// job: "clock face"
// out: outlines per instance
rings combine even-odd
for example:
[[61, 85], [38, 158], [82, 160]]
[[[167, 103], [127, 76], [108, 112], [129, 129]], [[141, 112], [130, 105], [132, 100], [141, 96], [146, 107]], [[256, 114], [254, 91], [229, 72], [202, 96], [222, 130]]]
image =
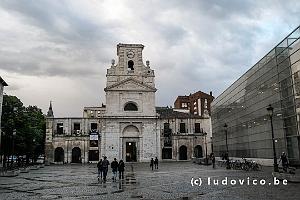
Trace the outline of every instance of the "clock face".
[[130, 50], [130, 51], [127, 52], [127, 57], [131, 59], [135, 56], [134, 52]]

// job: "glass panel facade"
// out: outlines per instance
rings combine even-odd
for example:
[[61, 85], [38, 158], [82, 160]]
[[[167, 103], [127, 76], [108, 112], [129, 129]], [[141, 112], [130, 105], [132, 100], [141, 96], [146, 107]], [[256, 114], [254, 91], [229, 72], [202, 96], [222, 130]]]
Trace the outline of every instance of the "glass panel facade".
[[298, 27], [234, 83], [212, 102], [212, 108], [213, 147], [216, 155], [221, 156], [226, 150], [226, 138], [224, 124], [228, 125], [227, 131], [229, 156], [233, 157], [264, 158], [272, 159], [273, 155], [270, 120], [266, 108], [270, 103], [274, 109], [273, 122], [276, 141], [276, 149], [278, 157], [283, 151], [287, 152], [290, 160], [295, 162], [299, 162], [300, 139], [299, 134], [300, 98], [299, 93], [300, 89], [300, 29]]

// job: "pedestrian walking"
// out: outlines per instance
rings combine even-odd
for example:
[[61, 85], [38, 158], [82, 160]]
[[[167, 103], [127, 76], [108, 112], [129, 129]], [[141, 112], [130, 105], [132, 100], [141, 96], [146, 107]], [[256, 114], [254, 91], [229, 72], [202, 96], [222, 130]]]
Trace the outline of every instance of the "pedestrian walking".
[[215, 168], [215, 158], [214, 153], [211, 153], [210, 157], [211, 159], [213, 168]]
[[288, 159], [286, 154], [284, 153], [286, 152], [282, 152], [282, 154], [280, 158], [279, 163], [281, 162], [282, 163], [282, 167], [285, 173], [286, 171], [287, 173], [288, 165]]
[[154, 162], [155, 169], [158, 169], [158, 158], [156, 156]]
[[154, 161], [152, 157], [150, 163], [150, 168], [153, 170]]
[[118, 168], [118, 163], [116, 159], [116, 158], [113, 159], [115, 160], [111, 162], [111, 166], [113, 175], [112, 179], [114, 180], [112, 181], [116, 181], [116, 179]]
[[102, 180], [103, 172], [103, 162], [101, 158], [100, 160], [97, 164], [98, 172], [98, 181], [101, 180]]
[[124, 173], [125, 165], [123, 161], [124, 160], [120, 160], [118, 166], [119, 175], [119, 179], [124, 179]]
[[102, 161], [103, 173], [103, 181], [106, 182], [106, 179], [108, 170], [108, 166], [110, 165], [109, 161], [108, 161], [106, 156], [104, 156], [104, 160]]

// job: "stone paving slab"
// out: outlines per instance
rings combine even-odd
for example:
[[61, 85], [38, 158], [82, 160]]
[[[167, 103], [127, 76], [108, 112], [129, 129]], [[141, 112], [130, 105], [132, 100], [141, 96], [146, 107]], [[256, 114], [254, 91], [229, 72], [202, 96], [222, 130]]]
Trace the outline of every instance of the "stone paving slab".
[[[109, 170], [107, 183], [98, 182], [96, 164], [80, 165], [52, 165], [36, 170], [32, 170], [28, 173], [22, 173], [16, 177], [0, 177], [0, 200], [19, 199], [67, 199], [136, 199], [172, 199], [181, 200], [186, 199], [190, 200], [197, 199], [267, 199], [298, 199], [300, 195], [300, 184], [290, 183], [287, 186], [283, 185], [276, 186], [267, 184], [273, 181], [271, 168], [264, 168], [263, 171], [243, 171], [229, 170], [219, 167], [212, 169], [211, 166], [203, 166], [188, 162], [168, 162], [164, 163], [160, 163], [158, 170], [151, 171], [148, 163], [126, 164], [126, 168], [125, 179], [112, 182], [111, 177], [111, 173]], [[223, 180], [226, 176], [228, 180], [245, 178], [258, 179], [266, 179], [266, 185], [233, 185], [206, 185], [207, 178]], [[191, 186], [191, 178], [202, 178], [203, 182], [202, 186]]]

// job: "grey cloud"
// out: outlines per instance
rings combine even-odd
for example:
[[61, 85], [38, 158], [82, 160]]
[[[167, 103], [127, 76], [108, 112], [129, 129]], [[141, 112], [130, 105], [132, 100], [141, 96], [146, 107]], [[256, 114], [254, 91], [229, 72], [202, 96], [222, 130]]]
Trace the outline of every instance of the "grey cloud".
[[[89, 20], [82, 15], [78, 13], [73, 12], [68, 5], [67, 6], [68, 1], [29, 1], [25, 1], [22, 3], [19, 1], [10, 0], [2, 2], [1, 6], [6, 9], [14, 12], [19, 15], [20, 18], [24, 18], [24, 22], [32, 24], [49, 32], [55, 36], [61, 36], [64, 40], [68, 39], [74, 42], [79, 42], [83, 45], [85, 41], [90, 41], [96, 39], [100, 40], [102, 35], [104, 41], [110, 39], [109, 31], [106, 30], [100, 22], [97, 24]], [[59, 22], [65, 23], [67, 27], [60, 27]], [[107, 24], [104, 26], [107, 28]]]
[[[95, 74], [98, 63], [103, 63], [109, 61], [108, 55], [112, 55], [104, 47], [111, 46], [115, 36], [110, 31], [114, 24], [111, 25], [92, 22], [83, 16], [73, 12], [67, 4], [67, 1], [42, 1], [38, 2], [34, 1], [21, 3], [18, 1], [3, 1], [0, 5], [3, 8], [15, 14], [24, 24], [28, 23], [39, 29], [42, 29], [47, 34], [47, 38], [42, 38], [51, 43], [66, 47], [63, 50], [55, 47], [46, 46], [36, 40], [38, 47], [14, 55], [4, 56], [4, 54], [9, 54], [9, 52], [5, 52], [1, 55], [6, 58], [0, 60], [1, 67], [0, 68], [23, 74], [58, 76], [75, 75], [90, 75]], [[59, 27], [59, 22], [65, 23], [67, 27]], [[23, 59], [14, 59], [19, 56]], [[89, 70], [85, 69], [89, 66]]]
[[12, 92], [19, 90], [22, 90], [20, 89], [24, 88], [24, 86], [17, 84], [13, 83], [11, 83], [10, 82], [9, 87], [5, 87], [5, 91], [8, 91], [9, 93]]
[[162, 25], [156, 30], [158, 31], [162, 34], [166, 42], [172, 46], [177, 44], [181, 42], [186, 36], [186, 30], [179, 26], [181, 25], [176, 26], [166, 25]]
[[[19, 21], [28, 26], [29, 32], [38, 32], [39, 36], [35, 38], [22, 38], [23, 33], [12, 30], [1, 31], [0, 68], [8, 73], [14, 73], [32, 76], [51, 77], [54, 81], [58, 77], [68, 77], [89, 94], [93, 94], [88, 103], [97, 103], [99, 96], [104, 99], [105, 74], [112, 58], [116, 58], [116, 44], [120, 42], [124, 43], [128, 41], [145, 44], [146, 47], [144, 51], [155, 70], [156, 76], [156, 84], [158, 88], [157, 99], [157, 105], [172, 105], [177, 95], [185, 95], [200, 89], [206, 92], [212, 91], [216, 96], [249, 68], [282, 38], [279, 34], [284, 34], [292, 29], [300, 23], [298, 15], [300, 8], [298, 1], [281, 2], [268, 0], [264, 1], [215, 0], [209, 1], [200, 0], [184, 1], [179, 0], [171, 1], [120, 1], [102, 10], [87, 10], [79, 7], [72, 1], [17, 1], [9, 0], [0, 2], [0, 9], [7, 11]], [[59, 110], [62, 114], [72, 112], [70, 106], [66, 109], [62, 105]], [[86, 98], [78, 96], [77, 105], [85, 104]], [[81, 1], [87, 4], [102, 3], [97, 1]], [[56, 101], [63, 103], [61, 99], [68, 99], [64, 94]], [[15, 40], [5, 41], [13, 35]], [[48, 94], [55, 94], [55, 88]], [[79, 117], [82, 111], [77, 107]], [[39, 104], [41, 100], [34, 99]], [[94, 12], [91, 16], [88, 12]]]

